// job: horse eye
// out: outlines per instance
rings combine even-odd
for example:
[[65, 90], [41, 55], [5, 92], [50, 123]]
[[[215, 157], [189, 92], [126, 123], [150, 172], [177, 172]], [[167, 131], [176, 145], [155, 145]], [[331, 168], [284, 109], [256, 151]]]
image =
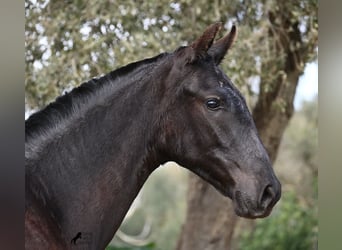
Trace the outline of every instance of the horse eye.
[[219, 108], [220, 106], [220, 100], [216, 98], [211, 98], [207, 100], [206, 101], [206, 105], [208, 109], [215, 110]]

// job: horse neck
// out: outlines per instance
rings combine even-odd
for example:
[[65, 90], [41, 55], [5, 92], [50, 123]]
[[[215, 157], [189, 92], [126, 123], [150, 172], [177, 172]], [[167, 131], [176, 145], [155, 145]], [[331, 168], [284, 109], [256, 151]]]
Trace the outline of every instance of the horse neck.
[[[112, 93], [107, 88], [106, 95], [103, 99], [96, 98], [101, 104], [95, 104], [71, 124], [67, 125], [63, 132], [45, 146], [43, 152], [45, 156], [44, 161], [36, 161], [34, 166], [26, 171], [31, 180], [37, 184], [41, 197], [55, 219], [64, 235], [66, 241], [70, 241], [78, 232], [89, 232], [92, 236], [92, 248], [104, 247], [114, 235], [132, 202], [150, 173], [164, 161], [156, 156], [158, 155], [152, 143], [156, 136], [153, 131], [157, 131], [156, 124], [158, 124], [154, 111], [160, 101], [155, 86], [162, 83], [152, 82], [153, 74], [143, 80], [140, 76], [141, 68], [136, 75], [132, 74], [128, 77], [121, 78], [121, 80], [136, 79], [119, 90], [117, 89]], [[159, 75], [157, 78], [162, 81]]]

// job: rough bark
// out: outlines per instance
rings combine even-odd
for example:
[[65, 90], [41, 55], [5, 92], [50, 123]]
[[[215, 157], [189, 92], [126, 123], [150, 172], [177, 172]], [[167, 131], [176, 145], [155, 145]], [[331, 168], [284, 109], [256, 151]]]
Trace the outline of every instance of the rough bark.
[[[274, 162], [285, 129], [294, 111], [293, 102], [299, 78], [303, 71], [304, 59], [302, 48], [295, 49], [291, 48], [291, 43], [301, 42], [301, 39], [297, 24], [288, 23], [284, 17], [282, 25], [282, 29], [270, 29], [270, 35], [276, 42], [278, 56], [283, 56], [284, 60], [274, 72], [269, 74], [278, 75], [272, 83], [267, 79], [261, 77], [260, 90], [258, 100], [253, 111], [253, 116], [261, 138], [269, 154], [271, 160]], [[202, 249], [209, 250], [213, 249], [218, 250], [224, 250], [231, 249], [231, 239], [238, 219], [232, 208], [232, 202], [218, 193], [215, 189], [195, 175], [191, 175], [189, 179], [188, 201], [188, 205], [185, 224], [183, 226], [179, 240], [177, 250], [198, 250]], [[274, 62], [268, 61], [261, 66], [266, 69], [274, 68]], [[272, 14], [270, 12], [270, 23], [274, 21]], [[293, 26], [289, 30], [289, 25]]]

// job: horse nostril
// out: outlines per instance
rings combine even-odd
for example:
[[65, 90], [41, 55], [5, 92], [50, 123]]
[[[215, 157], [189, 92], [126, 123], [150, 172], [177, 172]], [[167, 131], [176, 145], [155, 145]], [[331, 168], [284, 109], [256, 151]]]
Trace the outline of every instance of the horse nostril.
[[274, 190], [271, 185], [267, 185], [264, 190], [261, 197], [260, 202], [260, 206], [264, 208], [270, 207], [269, 206], [272, 202], [275, 197], [275, 193]]

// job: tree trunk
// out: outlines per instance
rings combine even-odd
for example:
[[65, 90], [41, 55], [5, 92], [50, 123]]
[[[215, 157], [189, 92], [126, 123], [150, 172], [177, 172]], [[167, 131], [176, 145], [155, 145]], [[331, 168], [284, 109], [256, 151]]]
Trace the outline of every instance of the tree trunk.
[[183, 225], [182, 232], [179, 239], [177, 249], [188, 250], [199, 250], [203, 249], [208, 250], [227, 249], [233, 233], [234, 226], [237, 220], [235, 213], [231, 213], [233, 210], [232, 204], [229, 199], [224, 197], [209, 184], [203, 181], [194, 174], [190, 174], [189, 179], [188, 199], [187, 201], [188, 205], [186, 219], [186, 223]]
[[[267, 79], [261, 79], [259, 96], [253, 112], [253, 116], [261, 138], [273, 163], [276, 157], [283, 133], [294, 111], [293, 102], [299, 78], [303, 71], [303, 67], [297, 65], [304, 65], [303, 56], [299, 50], [290, 49], [290, 43], [301, 42], [297, 25], [293, 25], [292, 29], [288, 29], [288, 23], [283, 23], [283, 29], [275, 31], [270, 29], [270, 36], [274, 38], [277, 43], [279, 54], [274, 56], [284, 56], [284, 60], [280, 67], [274, 68], [274, 62], [268, 61], [261, 66], [267, 70], [274, 69], [269, 75], [278, 75], [272, 83]], [[215, 189], [195, 175], [191, 174], [189, 179], [188, 200], [188, 205], [185, 224], [183, 226], [179, 240], [177, 250], [227, 250], [231, 249], [231, 239], [238, 219], [232, 208], [232, 202], [218, 193]], [[274, 21], [270, 15], [270, 22]]]

